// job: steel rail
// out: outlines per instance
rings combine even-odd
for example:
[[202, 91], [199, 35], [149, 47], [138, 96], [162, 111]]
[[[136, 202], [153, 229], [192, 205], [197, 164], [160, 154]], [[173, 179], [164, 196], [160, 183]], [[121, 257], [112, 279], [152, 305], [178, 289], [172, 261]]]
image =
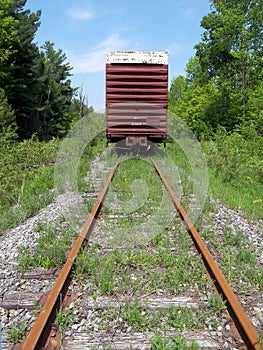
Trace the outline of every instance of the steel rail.
[[65, 294], [69, 280], [71, 269], [84, 240], [88, 240], [95, 224], [96, 218], [100, 209], [109, 187], [110, 183], [119, 164], [120, 157], [112, 170], [102, 190], [99, 195], [95, 204], [76, 241], [74, 246], [68, 256], [67, 260], [60, 273], [53, 288], [50, 293], [34, 325], [26, 339], [22, 347], [23, 350], [37, 350], [42, 348], [46, 343], [47, 339], [43, 339], [49, 333], [49, 329], [52, 317], [54, 319], [56, 310], [61, 305], [61, 296]]
[[201, 256], [205, 266], [217, 290], [226, 302], [226, 305], [229, 313], [233, 320], [236, 327], [239, 332], [241, 337], [249, 350], [257, 350], [260, 348], [259, 337], [254, 327], [244, 311], [238, 300], [228, 284], [221, 271], [206, 247], [201, 237], [193, 225], [179, 201], [154, 160], [151, 158], [152, 163], [155, 169], [171, 197], [182, 218], [186, 224], [189, 232], [196, 247]]

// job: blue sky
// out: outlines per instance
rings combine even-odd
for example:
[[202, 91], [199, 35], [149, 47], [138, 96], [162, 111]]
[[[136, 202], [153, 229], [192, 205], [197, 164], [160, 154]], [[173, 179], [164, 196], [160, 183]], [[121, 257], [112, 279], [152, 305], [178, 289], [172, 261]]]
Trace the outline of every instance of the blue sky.
[[55, 44], [55, 49], [62, 49], [67, 56], [67, 60], [73, 68], [71, 80], [73, 86], [82, 86], [89, 103], [97, 110], [104, 110], [105, 98], [105, 51], [112, 50], [157, 51], [169, 51], [169, 81], [180, 74], [185, 74], [184, 70], [189, 58], [195, 54], [194, 45], [200, 41], [202, 30], [200, 24], [201, 18], [210, 11], [210, 0], [111, 0], [28, 0], [25, 8], [35, 11], [42, 9], [41, 24], [35, 39], [40, 47], [47, 39]]

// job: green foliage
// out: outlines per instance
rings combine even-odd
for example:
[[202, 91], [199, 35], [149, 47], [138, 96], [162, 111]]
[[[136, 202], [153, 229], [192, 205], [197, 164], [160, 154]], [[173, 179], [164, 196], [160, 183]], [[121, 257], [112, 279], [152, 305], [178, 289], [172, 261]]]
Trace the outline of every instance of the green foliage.
[[201, 25], [204, 30], [200, 42], [195, 46], [196, 56], [189, 59], [186, 69], [186, 76], [185, 80], [180, 76], [172, 81], [169, 96], [169, 109], [182, 117], [199, 137], [209, 137], [211, 133], [207, 133], [207, 128], [215, 131], [219, 125], [225, 127], [228, 131], [232, 131], [244, 121], [252, 121], [262, 136], [262, 76], [263, 68], [262, 49], [263, 45], [262, 28], [263, 7], [257, 0], [243, 1], [212, 0], [211, 5], [211, 11], [202, 18]]
[[[41, 140], [47, 140], [53, 137], [62, 137], [66, 135], [72, 123], [76, 110], [71, 105], [74, 90], [70, 85], [71, 83], [69, 79], [71, 67], [66, 62], [66, 56], [60, 49], [56, 51], [53, 44], [47, 41], [40, 50], [34, 41], [35, 35], [40, 25], [40, 21], [41, 11], [32, 12], [25, 8], [26, 0], [10, 1], [12, 0], [4, 0], [1, 2], [0, 17], [0, 89], [3, 89], [9, 104], [14, 112], [16, 118], [17, 132], [21, 140], [31, 138], [32, 134], [37, 134]], [[8, 112], [3, 116], [6, 118], [5, 125], [9, 124]], [[0, 109], [2, 104], [2, 91], [0, 94]], [[2, 121], [3, 117], [0, 117], [0, 132]]]
[[22, 322], [18, 323], [12, 323], [10, 327], [3, 330], [7, 333], [7, 339], [14, 344], [16, 343], [21, 339], [24, 334], [26, 330], [26, 326], [25, 322]]
[[186, 88], [186, 82], [185, 78], [181, 75], [179, 75], [179, 76], [173, 79], [171, 85], [171, 86], [168, 97], [169, 109], [173, 111], [173, 109], [176, 105], [179, 100], [181, 99]]
[[51, 190], [53, 187], [53, 162], [55, 161], [57, 149], [59, 144], [55, 139], [46, 143], [41, 143], [32, 139], [19, 143], [1, 137], [0, 162], [0, 175], [1, 179], [0, 188], [0, 232], [9, 227], [18, 224], [37, 210], [46, 205], [50, 202], [54, 195]]
[[5, 96], [4, 90], [0, 88], [0, 139], [7, 140], [11, 140], [16, 139], [17, 135], [16, 132], [17, 128], [15, 116], [14, 112], [9, 104]]
[[189, 342], [190, 344], [188, 345], [186, 340], [184, 337], [180, 336], [173, 336], [172, 339], [171, 339], [167, 337], [161, 337], [161, 335], [157, 333], [151, 341], [151, 349], [154, 350], [195, 350], [199, 349], [199, 348], [198, 344], [194, 341]]
[[[205, 30], [200, 43], [196, 45], [197, 53], [203, 70], [209, 72], [210, 77], [217, 85], [222, 95], [223, 106], [221, 119], [225, 118], [225, 125], [232, 129], [236, 125], [235, 114], [240, 114], [240, 121], [244, 118], [246, 114], [247, 95], [249, 89], [253, 87], [262, 68], [262, 27], [262, 6], [255, 0], [246, 1], [246, 0], [239, 1], [213, 0], [211, 7], [211, 12], [202, 18], [201, 25]], [[228, 125], [226, 124], [227, 118], [228, 119]]]
[[39, 267], [43, 267], [47, 269], [58, 268], [62, 266], [66, 260], [66, 253], [68, 249], [72, 245], [74, 240], [76, 237], [76, 233], [71, 230], [62, 233], [60, 230], [51, 225], [43, 223], [39, 223], [35, 230], [40, 233], [40, 235], [35, 249], [32, 253], [27, 247], [23, 246], [20, 247], [20, 253], [18, 259], [18, 269], [21, 271], [25, 271], [31, 268]]
[[13, 0], [1, 0], [0, 17], [0, 82], [7, 82], [11, 75], [13, 71], [13, 62], [12, 58], [17, 52], [16, 46], [19, 40], [18, 33], [17, 29], [18, 21], [15, 17], [9, 15], [12, 10], [14, 2]]
[[262, 138], [256, 131], [254, 125], [242, 125], [231, 134], [228, 134], [223, 128], [219, 128], [214, 138], [214, 141], [210, 141], [203, 144], [207, 156], [208, 164], [210, 168], [210, 183], [211, 191], [220, 199], [227, 204], [244, 210], [248, 214], [255, 217], [262, 217], [263, 180], [263, 161], [262, 157], [263, 151], [263, 142]]
[[247, 113], [247, 121], [250, 125], [252, 124], [259, 135], [263, 136], [263, 82], [262, 77], [263, 69], [260, 75], [259, 73], [258, 80], [256, 86], [248, 91]]
[[13, 3], [9, 16], [16, 19], [17, 21], [16, 29], [18, 34], [18, 40], [15, 46], [15, 53], [12, 57], [12, 64], [13, 68], [9, 78], [2, 86], [5, 91], [8, 100], [15, 112], [18, 129], [18, 133], [21, 139], [24, 138], [30, 138], [36, 129], [36, 122], [32, 115], [33, 110], [37, 103], [38, 80], [37, 63], [39, 55], [39, 51], [37, 46], [33, 41], [37, 30], [40, 24], [40, 19], [41, 11], [37, 11], [36, 13], [32, 13], [28, 10], [24, 9], [26, 2], [25, 0], [20, 0]]
[[[207, 138], [212, 133], [209, 129], [213, 130], [216, 126], [219, 120], [215, 120], [216, 114], [216, 110], [218, 107], [216, 103], [218, 96], [218, 91], [213, 83], [209, 82], [211, 83], [205, 85], [189, 86], [183, 91], [181, 98], [177, 102], [176, 106], [172, 107], [172, 111], [186, 122], [196, 135], [200, 138]], [[214, 100], [214, 104], [210, 103]]]
[[57, 52], [54, 48], [54, 44], [48, 41], [43, 45], [40, 57], [42, 70], [41, 72], [41, 80], [38, 93], [38, 106], [34, 117], [38, 119], [39, 126], [37, 131], [40, 138], [43, 139], [49, 139], [56, 136], [61, 137], [66, 135], [71, 124], [72, 118], [70, 114], [70, 106], [74, 90], [70, 85], [70, 81], [69, 79], [71, 67], [66, 62], [66, 56], [60, 48]]
[[59, 310], [57, 313], [56, 317], [55, 322], [58, 326], [59, 333], [60, 332], [62, 332], [68, 329], [73, 325], [77, 317], [76, 313], [74, 308], [67, 308], [63, 310]]

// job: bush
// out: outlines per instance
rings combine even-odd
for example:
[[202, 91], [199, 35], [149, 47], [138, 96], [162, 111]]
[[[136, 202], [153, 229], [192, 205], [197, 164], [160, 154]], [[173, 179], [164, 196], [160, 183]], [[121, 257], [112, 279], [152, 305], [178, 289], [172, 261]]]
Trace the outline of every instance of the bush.
[[228, 134], [223, 128], [219, 128], [216, 133], [213, 141], [203, 142], [203, 146], [205, 150], [210, 170], [210, 186], [212, 193], [228, 205], [240, 208], [253, 216], [262, 216], [263, 180], [263, 139], [257, 132], [253, 125], [242, 125], [231, 134]]
[[48, 204], [51, 200], [53, 195], [50, 190], [53, 188], [53, 163], [55, 160], [59, 143], [56, 139], [45, 143], [32, 139], [21, 142], [17, 142], [0, 136], [1, 147], [0, 152], [0, 175], [1, 179], [0, 188], [0, 232], [9, 227], [17, 224], [40, 208]]

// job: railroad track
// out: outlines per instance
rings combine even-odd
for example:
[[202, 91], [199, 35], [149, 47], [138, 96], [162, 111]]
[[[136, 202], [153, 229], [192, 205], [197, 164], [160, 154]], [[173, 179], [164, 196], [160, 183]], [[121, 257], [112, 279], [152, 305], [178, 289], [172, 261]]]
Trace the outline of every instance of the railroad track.
[[[118, 331], [111, 332], [108, 338], [98, 340], [94, 334], [93, 341], [90, 336], [82, 334], [75, 335], [76, 344], [68, 339], [62, 339], [57, 327], [54, 323], [58, 310], [72, 304], [72, 294], [76, 288], [72, 279], [72, 271], [79, 253], [90, 240], [98, 219], [101, 215], [101, 210], [110, 185], [120, 161], [120, 158], [113, 168], [84, 226], [68, 256], [67, 260], [58, 277], [35, 323], [22, 345], [17, 344], [16, 349], [30, 350], [35, 349], [64, 349], [99, 348], [99, 344], [115, 344], [113, 348], [124, 349], [123, 344], [133, 344], [133, 348], [141, 349], [142, 344], [149, 348], [149, 338], [153, 337], [153, 333], [149, 330], [148, 332], [133, 332], [133, 336], [129, 334], [129, 329], [126, 328], [122, 341], [118, 338]], [[197, 252], [201, 259], [215, 290], [222, 298], [226, 306], [228, 315], [226, 319], [228, 323], [228, 330], [236, 340], [240, 349], [259, 349], [259, 341], [257, 332], [242, 308], [201, 238], [192, 224], [183, 208], [155, 161], [151, 159], [152, 165], [170, 196], [174, 206], [184, 223], [186, 230], [191, 237]], [[139, 300], [144, 302], [143, 312], [147, 314], [147, 308], [154, 310], [166, 310], [170, 316], [170, 307], [192, 307], [198, 310], [199, 304], [195, 298], [188, 297], [173, 297], [171, 294], [151, 297], [151, 293], [145, 293], [139, 296]], [[128, 298], [115, 294], [116, 298], [97, 296], [93, 298], [87, 293], [81, 293], [81, 304], [86, 303], [87, 310], [95, 309], [101, 312], [116, 309], [116, 303], [119, 309], [127, 307], [136, 292], [132, 291]], [[197, 339], [196, 332], [189, 331], [185, 337], [190, 339]], [[209, 348], [213, 347], [213, 341], [206, 345], [201, 333], [199, 342]], [[167, 339], [173, 337], [172, 329], [167, 329], [165, 333]], [[99, 251], [103, 255], [107, 255], [107, 247], [100, 247]], [[176, 255], [176, 241], [175, 246], [170, 249]], [[115, 316], [119, 316], [118, 311]]]

